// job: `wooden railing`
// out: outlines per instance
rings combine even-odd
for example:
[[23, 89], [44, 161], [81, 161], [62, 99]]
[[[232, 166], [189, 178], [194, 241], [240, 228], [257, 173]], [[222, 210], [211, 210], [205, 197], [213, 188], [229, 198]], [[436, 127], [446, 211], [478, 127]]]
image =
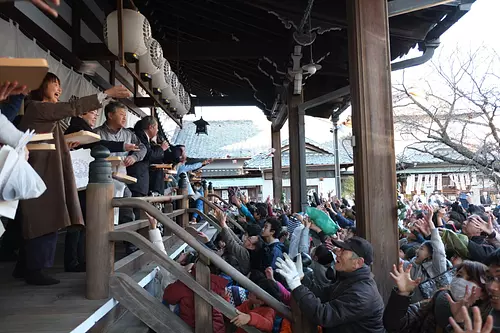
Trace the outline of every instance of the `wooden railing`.
[[[124, 258], [127, 263], [114, 262], [114, 241], [127, 241], [138, 247], [141, 251], [179, 279], [195, 293], [196, 332], [212, 332], [212, 306], [229, 318], [236, 316], [235, 308], [210, 290], [210, 272], [208, 265], [212, 264], [230, 276], [242, 286], [274, 309], [283, 317], [291, 320], [295, 328], [301, 320], [300, 310], [295, 305], [293, 317], [289, 308], [263, 290], [184, 230], [189, 220], [189, 213], [196, 212], [219, 231], [221, 227], [215, 218], [196, 209], [189, 209], [186, 177], [182, 174], [179, 183], [180, 195], [168, 197], [113, 198], [114, 188], [111, 178], [111, 164], [104, 159], [109, 156], [109, 151], [103, 147], [96, 147], [91, 151], [95, 161], [90, 164], [89, 184], [87, 188], [87, 242], [86, 246], [87, 266], [86, 296], [90, 299], [106, 299], [113, 296], [151, 328], [158, 332], [170, 331], [181, 332], [190, 332], [184, 323], [171, 316], [168, 309], [133, 282], [126, 274], [115, 272], [116, 267], [121, 273], [125, 264], [129, 264], [132, 260]], [[165, 232], [173, 234], [198, 252], [200, 258], [196, 264], [196, 278], [194, 278], [169, 256], [160, 251], [147, 239], [137, 231], [149, 227], [146, 220], [135, 221], [114, 227], [114, 207], [136, 208], [152, 216], [165, 227]], [[171, 206], [166, 207], [167, 213], [161, 212], [150, 203], [159, 202], [172, 202], [177, 200], [179, 209], [173, 210]], [[209, 208], [216, 210], [221, 209], [206, 198], [201, 198]], [[244, 230], [234, 219], [227, 218], [238, 229]], [[244, 327], [247, 332], [259, 332], [253, 327]], [[302, 328], [293, 332], [313, 332]], [[177, 218], [177, 222], [173, 222], [172, 218]]]

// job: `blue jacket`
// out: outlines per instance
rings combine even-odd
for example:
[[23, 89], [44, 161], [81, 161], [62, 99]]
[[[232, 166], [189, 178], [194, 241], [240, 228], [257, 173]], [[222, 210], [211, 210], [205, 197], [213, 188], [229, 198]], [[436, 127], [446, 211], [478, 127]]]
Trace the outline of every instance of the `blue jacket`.
[[276, 264], [277, 259], [279, 258], [283, 258], [284, 248], [285, 250], [285, 245], [278, 241], [267, 245], [270, 247], [270, 251], [272, 255], [271, 267], [275, 270], [277, 269]]

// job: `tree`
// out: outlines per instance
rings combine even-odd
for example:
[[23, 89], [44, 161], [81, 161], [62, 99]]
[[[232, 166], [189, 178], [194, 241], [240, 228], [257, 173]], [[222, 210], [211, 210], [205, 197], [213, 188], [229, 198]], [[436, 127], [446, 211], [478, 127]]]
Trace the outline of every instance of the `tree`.
[[471, 52], [464, 52], [458, 49], [452, 54], [441, 53], [428, 67], [429, 71], [422, 70], [423, 75], [411, 83], [403, 74], [402, 80], [393, 86], [395, 128], [405, 137], [415, 142], [406, 148], [433, 155], [434, 157], [453, 164], [476, 167], [483, 173], [496, 181], [500, 180], [496, 172], [500, 172], [500, 121], [499, 117], [500, 107], [500, 78], [497, 74], [500, 67], [500, 55], [495, 51], [483, 46]]

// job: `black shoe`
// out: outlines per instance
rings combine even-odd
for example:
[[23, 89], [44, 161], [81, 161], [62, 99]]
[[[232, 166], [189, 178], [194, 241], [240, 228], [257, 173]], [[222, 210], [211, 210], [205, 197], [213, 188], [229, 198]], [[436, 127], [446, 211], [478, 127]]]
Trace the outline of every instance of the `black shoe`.
[[125, 249], [126, 255], [129, 255], [137, 251], [139, 249], [134, 245], [132, 244], [127, 242], [125, 246]]
[[26, 274], [26, 279], [25, 279], [27, 284], [34, 285], [44, 286], [53, 285], [60, 283], [60, 280], [51, 277], [46, 274], [40, 270], [37, 270], [33, 271], [27, 271]]
[[80, 263], [75, 266], [65, 268], [65, 272], [86, 272], [86, 264], [85, 264]]

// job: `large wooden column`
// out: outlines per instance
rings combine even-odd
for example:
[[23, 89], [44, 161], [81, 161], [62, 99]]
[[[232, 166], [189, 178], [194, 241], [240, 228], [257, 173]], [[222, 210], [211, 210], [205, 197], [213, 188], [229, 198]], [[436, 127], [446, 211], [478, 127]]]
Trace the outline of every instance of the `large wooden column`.
[[289, 143], [290, 165], [289, 171], [291, 191], [291, 208], [293, 212], [299, 212], [303, 211], [307, 205], [306, 164], [305, 155], [305, 111], [300, 109], [298, 106], [303, 103], [303, 95], [291, 95], [288, 100], [289, 116]]
[[273, 188], [273, 192], [274, 204], [278, 205], [281, 201], [281, 197], [283, 192], [282, 183], [282, 168], [281, 139], [280, 130], [275, 131], [271, 128], [272, 134], [272, 147], [274, 150], [272, 162], [272, 170]]
[[386, 301], [393, 285], [389, 276], [392, 265], [398, 263], [398, 245], [396, 195], [396, 183], [391, 78], [387, 0], [348, 0], [349, 39], [349, 64], [352, 102], [354, 149], [357, 231], [372, 243], [374, 250], [374, 261], [372, 269], [380, 292]]

